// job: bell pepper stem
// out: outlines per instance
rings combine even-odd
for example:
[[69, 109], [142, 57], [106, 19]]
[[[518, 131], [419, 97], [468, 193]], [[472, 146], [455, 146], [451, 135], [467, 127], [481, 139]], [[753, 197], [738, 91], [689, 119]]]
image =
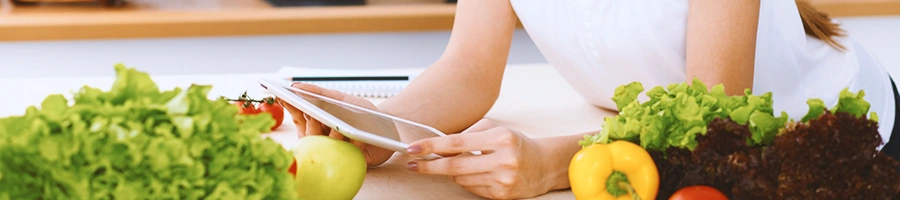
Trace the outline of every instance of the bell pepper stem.
[[621, 182], [618, 182], [619, 187], [627, 190], [629, 194], [632, 198], [634, 200], [641, 200], [641, 199], [635, 191], [633, 187], [627, 182], [623, 181], [619, 181]]
[[606, 188], [609, 193], [614, 196], [617, 197], [627, 194], [631, 196], [633, 200], [639, 200], [641, 199], [629, 182], [626, 175], [622, 172], [618, 171], [613, 171], [607, 180]]

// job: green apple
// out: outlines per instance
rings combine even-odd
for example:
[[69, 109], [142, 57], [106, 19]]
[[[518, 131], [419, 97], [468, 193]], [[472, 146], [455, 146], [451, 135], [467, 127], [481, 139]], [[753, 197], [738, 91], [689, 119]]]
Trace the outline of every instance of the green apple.
[[311, 200], [349, 200], [354, 198], [361, 188], [366, 174], [367, 167], [365, 159], [360, 149], [350, 143], [330, 138], [326, 136], [307, 136], [301, 138], [291, 150], [296, 160], [297, 168], [295, 180], [296, 189], [300, 199]]

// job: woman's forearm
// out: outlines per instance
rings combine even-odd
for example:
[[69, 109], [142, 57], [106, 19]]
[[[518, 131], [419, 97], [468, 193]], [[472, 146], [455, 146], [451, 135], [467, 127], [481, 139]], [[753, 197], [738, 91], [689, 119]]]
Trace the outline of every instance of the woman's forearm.
[[432, 126], [446, 133], [458, 133], [479, 120], [489, 111], [498, 96], [517, 19], [509, 1], [459, 1], [456, 5], [456, 12], [449, 42], [441, 58], [418, 77], [400, 94], [378, 105], [379, 109], [390, 114]]
[[598, 133], [600, 131], [592, 131], [579, 134], [545, 138], [537, 139], [538, 142], [542, 150], [544, 159], [549, 161], [544, 170], [546, 177], [546, 181], [551, 181], [553, 186], [550, 190], [553, 190], [569, 188], [568, 169], [569, 164], [573, 156], [582, 148], [578, 143], [578, 141], [583, 139], [585, 135]]
[[458, 133], [484, 117], [493, 105], [499, 95], [500, 87], [504, 66], [478, 66], [478, 63], [465, 63], [453, 60], [443, 60], [437, 62], [413, 81], [406, 89], [396, 96], [383, 102], [377, 106], [379, 110], [396, 116], [432, 126], [446, 133]]

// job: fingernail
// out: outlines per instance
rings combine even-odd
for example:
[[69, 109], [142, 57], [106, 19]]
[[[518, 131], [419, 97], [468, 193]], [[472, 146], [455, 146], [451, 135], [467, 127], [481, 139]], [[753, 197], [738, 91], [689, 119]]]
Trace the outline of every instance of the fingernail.
[[418, 171], [417, 168], [418, 167], [417, 162], [408, 162], [407, 165], [407, 169], [411, 171]]
[[407, 153], [410, 154], [418, 154], [422, 152], [422, 150], [421, 146], [417, 145], [414, 145], [407, 148]]

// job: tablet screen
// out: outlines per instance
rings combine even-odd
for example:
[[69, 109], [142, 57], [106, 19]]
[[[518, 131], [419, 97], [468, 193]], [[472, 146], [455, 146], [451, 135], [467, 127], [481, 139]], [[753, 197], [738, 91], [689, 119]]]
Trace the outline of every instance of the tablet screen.
[[[333, 99], [288, 86], [282, 86], [286, 89], [292, 91], [302, 98], [318, 108], [341, 120], [348, 125], [360, 130], [397, 141], [408, 143], [413, 141], [430, 137], [445, 136], [444, 134], [435, 129], [408, 120], [402, 119], [382, 113], [373, 111]], [[352, 134], [347, 136], [354, 140]]]

